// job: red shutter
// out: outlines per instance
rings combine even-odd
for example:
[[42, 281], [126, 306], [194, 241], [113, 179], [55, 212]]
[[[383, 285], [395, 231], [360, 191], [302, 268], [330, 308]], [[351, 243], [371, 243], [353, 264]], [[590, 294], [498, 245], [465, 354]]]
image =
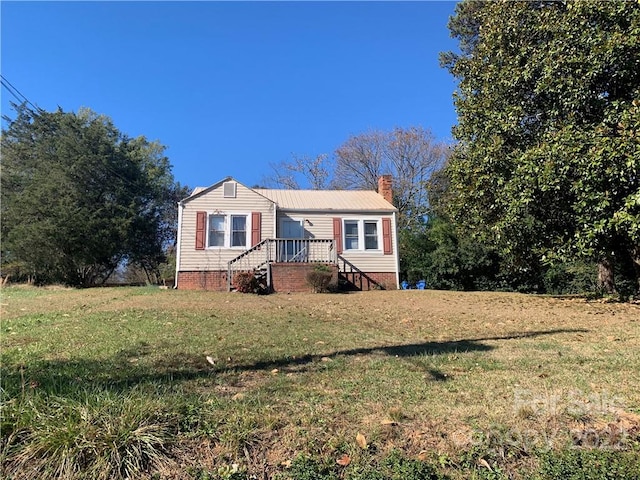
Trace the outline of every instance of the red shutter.
[[336, 247], [337, 253], [341, 254], [343, 250], [342, 241], [342, 218], [333, 218], [333, 235]]
[[196, 213], [196, 233], [195, 250], [205, 250], [206, 226], [207, 213], [200, 211]]
[[384, 254], [388, 255], [393, 253], [392, 244], [392, 239], [391, 218], [383, 218], [382, 221], [383, 243], [383, 248]]
[[261, 242], [261, 212], [252, 212], [251, 217], [251, 223], [252, 227], [251, 234], [251, 245], [254, 246]]

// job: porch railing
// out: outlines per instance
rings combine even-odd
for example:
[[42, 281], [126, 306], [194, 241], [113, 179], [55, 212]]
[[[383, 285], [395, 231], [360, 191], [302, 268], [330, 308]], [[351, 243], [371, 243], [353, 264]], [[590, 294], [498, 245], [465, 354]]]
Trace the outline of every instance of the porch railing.
[[227, 283], [228, 290], [230, 290], [234, 275], [238, 272], [245, 272], [257, 270], [264, 268], [268, 269], [271, 263], [337, 263], [337, 253], [333, 239], [298, 239], [277, 238], [273, 239], [266, 239], [236, 257], [228, 262]]

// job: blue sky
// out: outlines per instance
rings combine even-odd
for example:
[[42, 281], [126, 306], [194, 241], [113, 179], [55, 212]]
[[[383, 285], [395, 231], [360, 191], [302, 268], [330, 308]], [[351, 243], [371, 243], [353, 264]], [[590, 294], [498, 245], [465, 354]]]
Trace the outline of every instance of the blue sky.
[[[166, 146], [176, 180], [191, 187], [209, 185], [230, 174], [247, 185], [259, 184], [270, 171], [269, 165], [291, 159], [292, 154], [314, 156], [335, 151], [348, 137], [376, 129], [417, 126], [431, 129], [437, 138], [449, 141], [456, 116], [452, 101], [455, 81], [438, 63], [438, 52], [457, 49], [445, 26], [456, 2], [1, 2], [1, 74], [33, 103], [46, 110], [76, 111], [83, 106], [110, 117], [121, 131], [131, 136], [143, 135]], [[2, 115], [15, 116], [8, 103], [16, 100], [2, 87]]]

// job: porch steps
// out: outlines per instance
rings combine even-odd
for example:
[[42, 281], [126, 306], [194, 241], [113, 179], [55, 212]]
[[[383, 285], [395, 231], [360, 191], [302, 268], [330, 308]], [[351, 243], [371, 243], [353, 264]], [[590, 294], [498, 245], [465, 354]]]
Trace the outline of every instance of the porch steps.
[[227, 291], [235, 290], [232, 284], [234, 275], [239, 272], [253, 272], [260, 283], [266, 287], [266, 292], [271, 289], [270, 267], [272, 263], [337, 263], [334, 239], [309, 239], [272, 238], [265, 239], [228, 262], [227, 273]]

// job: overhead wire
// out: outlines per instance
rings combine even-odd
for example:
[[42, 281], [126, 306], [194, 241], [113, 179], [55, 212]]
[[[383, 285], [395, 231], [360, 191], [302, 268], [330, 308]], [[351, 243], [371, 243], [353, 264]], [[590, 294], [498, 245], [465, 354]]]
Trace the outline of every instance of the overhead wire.
[[33, 103], [12, 84], [4, 75], [0, 74], [0, 82], [7, 90], [13, 97], [21, 103], [25, 103], [31, 106], [35, 110], [39, 112], [45, 111]]
[[[42, 114], [48, 113], [46, 111], [32, 102], [13, 85], [4, 75], [0, 74], [0, 84], [21, 104], [25, 104], [31, 106], [35, 113]], [[137, 188], [139, 187], [133, 181], [114, 169], [111, 165], [105, 164], [103, 166], [106, 171], [122, 181], [130, 187]], [[46, 128], [49, 132], [54, 134], [56, 133], [45, 117], [41, 117], [45, 122]], [[8, 116], [6, 120], [10, 120]]]

